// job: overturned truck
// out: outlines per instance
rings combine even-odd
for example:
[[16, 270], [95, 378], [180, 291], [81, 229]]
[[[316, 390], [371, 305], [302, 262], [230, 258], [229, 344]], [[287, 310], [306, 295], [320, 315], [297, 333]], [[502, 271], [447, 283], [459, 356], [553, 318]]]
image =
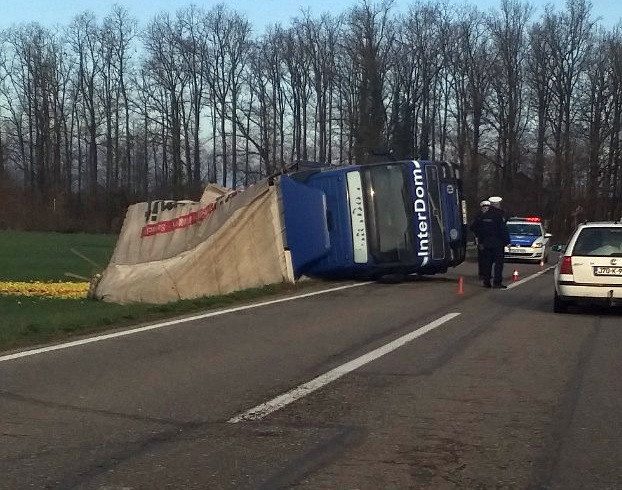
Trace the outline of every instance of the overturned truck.
[[392, 274], [435, 274], [460, 264], [466, 256], [466, 218], [461, 183], [456, 167], [445, 162], [421, 161], [400, 161], [357, 166], [335, 167], [310, 163], [292, 165], [287, 171], [239, 191], [208, 185], [199, 201], [150, 201], [130, 206], [110, 263], [93, 285], [92, 296], [102, 300], [121, 303], [138, 302], [160, 303], [216, 295], [269, 284], [295, 281], [302, 276], [340, 279], [377, 278]]

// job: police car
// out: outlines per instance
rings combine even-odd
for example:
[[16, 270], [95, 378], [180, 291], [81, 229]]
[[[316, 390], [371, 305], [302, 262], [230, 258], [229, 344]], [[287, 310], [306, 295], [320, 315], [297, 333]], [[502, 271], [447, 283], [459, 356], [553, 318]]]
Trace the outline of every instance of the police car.
[[507, 226], [510, 237], [510, 244], [504, 248], [504, 256], [506, 260], [521, 260], [548, 263], [550, 248], [550, 240], [551, 234], [546, 232], [539, 217], [512, 217], [507, 222]]
[[611, 306], [615, 304], [622, 304], [622, 221], [614, 222], [587, 222], [579, 225], [572, 235], [555, 269], [554, 276], [555, 285], [554, 302], [554, 312], [563, 313], [567, 311], [569, 304], [585, 302], [596, 302]]

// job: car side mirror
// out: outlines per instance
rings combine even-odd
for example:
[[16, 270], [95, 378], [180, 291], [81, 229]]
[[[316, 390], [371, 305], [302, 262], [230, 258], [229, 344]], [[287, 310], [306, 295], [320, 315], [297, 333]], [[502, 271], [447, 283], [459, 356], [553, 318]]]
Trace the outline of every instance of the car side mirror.
[[557, 252], [564, 252], [565, 248], [565, 245], [558, 244], [551, 246], [551, 250]]
[[545, 233], [544, 236], [546, 238], [551, 238], [553, 235], [550, 233]]

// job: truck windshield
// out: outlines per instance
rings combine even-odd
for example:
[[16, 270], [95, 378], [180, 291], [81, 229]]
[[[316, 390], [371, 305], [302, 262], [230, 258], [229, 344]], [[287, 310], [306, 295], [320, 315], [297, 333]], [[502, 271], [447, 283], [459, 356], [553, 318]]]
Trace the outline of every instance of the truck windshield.
[[367, 218], [369, 251], [377, 263], [407, 263], [416, 261], [413, 226], [414, 226], [411, 190], [411, 176], [406, 165], [400, 164], [390, 164], [386, 165], [362, 167], [361, 174], [365, 199], [365, 210]]

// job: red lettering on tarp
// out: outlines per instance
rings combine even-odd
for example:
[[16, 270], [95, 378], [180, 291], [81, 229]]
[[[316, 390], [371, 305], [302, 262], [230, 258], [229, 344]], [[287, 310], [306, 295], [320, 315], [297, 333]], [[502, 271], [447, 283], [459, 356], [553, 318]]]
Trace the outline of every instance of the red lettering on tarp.
[[141, 231], [141, 238], [152, 236], [159, 234], [168, 233], [179, 229], [188, 227], [205, 220], [212, 214], [221, 200], [227, 201], [236, 194], [239, 192], [235, 191], [228, 194], [216, 202], [212, 202], [200, 209], [174, 219], [165, 221], [161, 221], [157, 223], [144, 226]]

